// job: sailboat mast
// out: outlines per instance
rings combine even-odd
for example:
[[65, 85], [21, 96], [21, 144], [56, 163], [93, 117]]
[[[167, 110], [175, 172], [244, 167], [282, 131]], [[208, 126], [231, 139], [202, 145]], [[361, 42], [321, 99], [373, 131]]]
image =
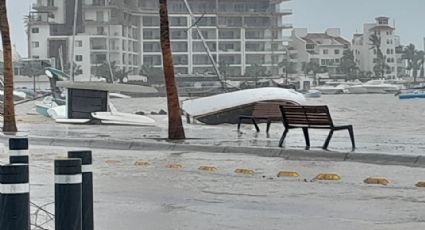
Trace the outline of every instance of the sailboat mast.
[[[226, 84], [217, 66], [217, 64], [210, 52], [210, 50], [204, 38], [204, 37], [200, 31], [199, 27], [196, 23], [195, 28], [198, 34], [202, 41], [204, 47], [213, 66], [214, 70], [216, 73], [218, 77], [221, 82], [224, 91], [227, 92]], [[195, 23], [195, 20], [191, 9], [187, 1], [188, 0], [183, 0], [191, 18], [192, 24]]]

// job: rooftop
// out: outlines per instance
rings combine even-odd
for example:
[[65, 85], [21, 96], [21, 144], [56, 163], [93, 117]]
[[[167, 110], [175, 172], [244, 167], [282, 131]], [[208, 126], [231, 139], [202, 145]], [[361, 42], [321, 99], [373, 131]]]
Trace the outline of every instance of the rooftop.
[[309, 33], [304, 37], [301, 38], [310, 44], [327, 45], [350, 45], [350, 42], [343, 38], [339, 36], [337, 37], [331, 36], [325, 33]]

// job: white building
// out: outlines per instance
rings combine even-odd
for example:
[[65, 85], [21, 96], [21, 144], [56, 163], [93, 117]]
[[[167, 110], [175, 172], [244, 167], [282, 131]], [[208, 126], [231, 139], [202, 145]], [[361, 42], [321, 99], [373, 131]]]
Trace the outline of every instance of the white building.
[[338, 69], [344, 50], [349, 49], [350, 47], [350, 42], [340, 36], [340, 29], [336, 28], [331, 28], [326, 30], [325, 33], [308, 33], [307, 28], [297, 28], [292, 31], [292, 33], [289, 45], [296, 50], [296, 55], [297, 71], [301, 73], [303, 63], [314, 62], [318, 63], [320, 66], [325, 67], [331, 76], [339, 75], [337, 69]]
[[[283, 16], [292, 14], [292, 10], [282, 9], [282, 2], [290, 0], [214, 0], [188, 0], [193, 12], [196, 21], [216, 62], [225, 64], [228, 68], [227, 73], [238, 76], [245, 74], [246, 67], [256, 64], [266, 67], [269, 74], [277, 74], [281, 71], [277, 64], [285, 58], [285, 49], [283, 45], [283, 31], [292, 26], [283, 22]], [[160, 45], [159, 12], [158, 0], [79, 0], [82, 11], [78, 14], [74, 61], [82, 67], [83, 75], [94, 74], [97, 65], [106, 62], [115, 62], [120, 69], [136, 73], [142, 65], [147, 65], [157, 68], [162, 68], [162, 62]], [[75, 0], [38, 0], [33, 6], [29, 28], [29, 58], [56, 58], [57, 65], [61, 59], [65, 64], [70, 62], [72, 26]], [[196, 73], [213, 72], [212, 65], [206, 53], [186, 8], [183, 0], [168, 0], [171, 44], [173, 52], [176, 73]]]
[[385, 58], [385, 63], [390, 67], [389, 72], [385, 73], [385, 78], [396, 78], [398, 74], [398, 65], [402, 65], [401, 58], [401, 54], [397, 52], [396, 48], [400, 46], [400, 41], [399, 36], [395, 35], [395, 28], [389, 25], [389, 17], [377, 17], [375, 23], [364, 24], [364, 30], [362, 34], [354, 34], [353, 39], [353, 49], [355, 57], [355, 60], [359, 67], [361, 71], [370, 72], [374, 73], [373, 68], [375, 65], [377, 58], [377, 50], [373, 48], [370, 39], [371, 35], [376, 35], [380, 38], [381, 42], [380, 48]]

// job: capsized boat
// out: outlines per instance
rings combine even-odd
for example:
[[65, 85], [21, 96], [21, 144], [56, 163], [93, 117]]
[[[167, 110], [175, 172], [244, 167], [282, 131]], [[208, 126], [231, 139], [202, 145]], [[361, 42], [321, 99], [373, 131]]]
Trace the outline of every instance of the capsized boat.
[[188, 115], [206, 124], [214, 125], [218, 124], [227, 123], [236, 124], [240, 115], [250, 115], [256, 102], [275, 101], [280, 103], [295, 104], [301, 104], [306, 101], [303, 94], [299, 93], [294, 90], [275, 87], [263, 87], [265, 88], [248, 89], [242, 90], [189, 100], [183, 101], [182, 106], [183, 111]]

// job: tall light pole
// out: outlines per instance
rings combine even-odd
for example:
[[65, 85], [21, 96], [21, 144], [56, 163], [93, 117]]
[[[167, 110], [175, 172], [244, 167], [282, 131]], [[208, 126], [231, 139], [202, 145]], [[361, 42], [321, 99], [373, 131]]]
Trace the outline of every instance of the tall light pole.
[[78, 10], [79, 0], [73, 0], [75, 1], [74, 10], [73, 26], [73, 30], [71, 46], [71, 56], [70, 71], [71, 81], [74, 82], [74, 70], [73, 72], [74, 64], [74, 58], [75, 42], [76, 28], [77, 22]]

